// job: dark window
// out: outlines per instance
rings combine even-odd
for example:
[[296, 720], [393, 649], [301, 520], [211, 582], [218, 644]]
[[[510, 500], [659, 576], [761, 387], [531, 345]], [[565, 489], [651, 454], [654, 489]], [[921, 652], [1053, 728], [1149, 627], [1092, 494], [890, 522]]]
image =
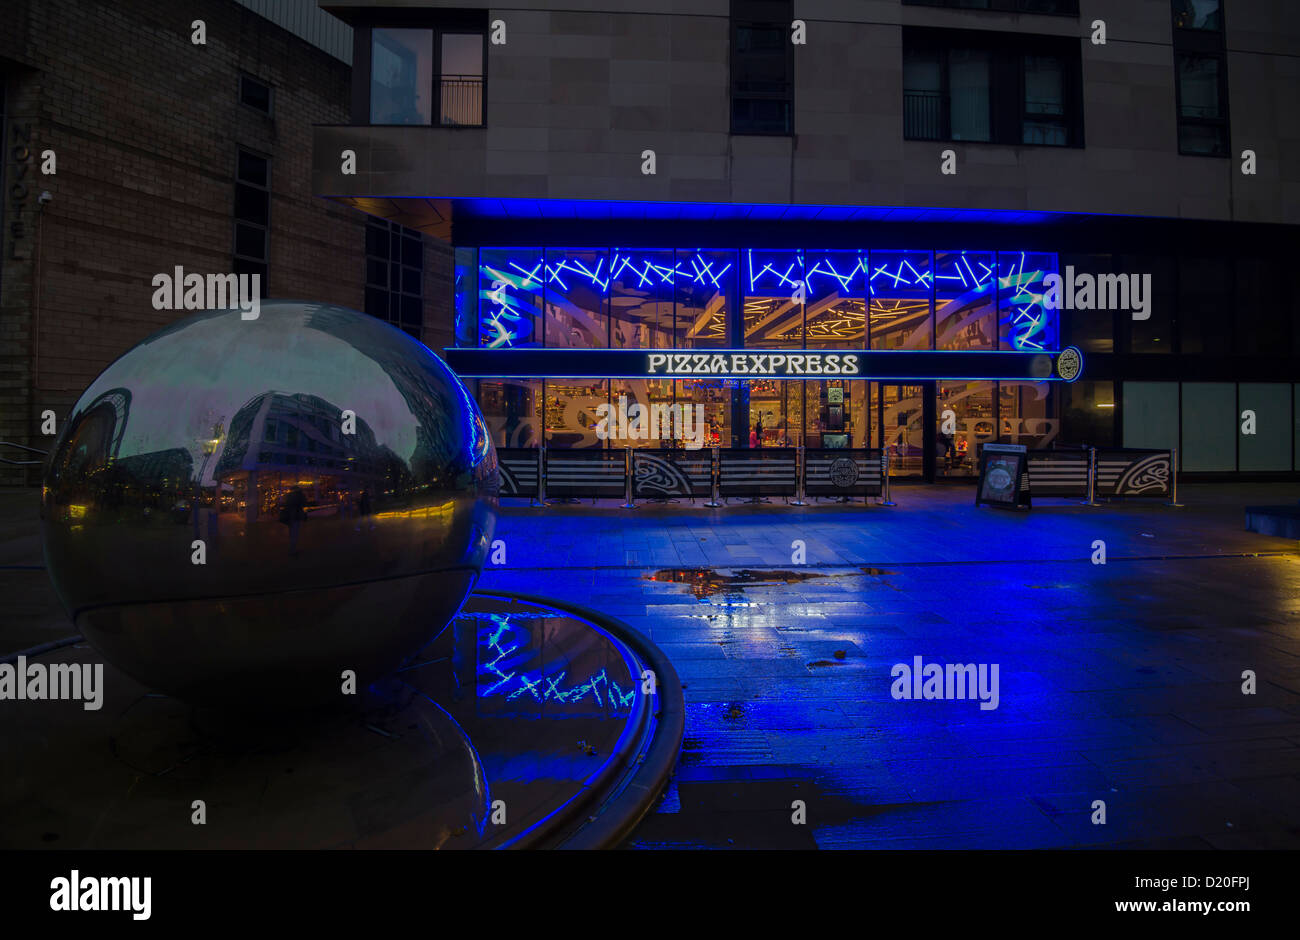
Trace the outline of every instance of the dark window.
[[793, 50], [790, 27], [793, 16], [791, 0], [733, 0], [731, 8], [731, 133], [736, 134], [761, 134], [784, 135], [793, 133]]
[[371, 32], [370, 63], [370, 120], [371, 124], [467, 126], [484, 126], [484, 52], [486, 35], [483, 31], [462, 27], [445, 29], [393, 27], [375, 27]]
[[271, 114], [272, 94], [270, 86], [246, 75], [240, 75], [240, 99], [241, 103], [267, 114]]
[[365, 312], [400, 328], [419, 340], [421, 333], [423, 314], [422, 286], [423, 280], [423, 244], [421, 234], [391, 222], [372, 218], [367, 222], [365, 239], [366, 249], [365, 269], [366, 273]]
[[1222, 14], [1220, 0], [1171, 0], [1174, 26], [1181, 29], [1222, 30]]
[[234, 202], [233, 272], [237, 274], [259, 274], [261, 281], [262, 296], [269, 294], [268, 282], [270, 191], [269, 158], [240, 149], [237, 156]]
[[1078, 0], [903, 0], [904, 5], [930, 6], [969, 9], [1078, 16]]
[[908, 28], [904, 32], [904, 138], [918, 140], [972, 141], [1053, 146], [1083, 146], [1080, 54], [1077, 40], [1011, 34]]
[[1229, 151], [1229, 134], [1226, 59], [1222, 21], [1222, 4], [1217, 0], [1172, 0], [1179, 149], [1180, 154], [1225, 157]]
[[1181, 353], [1223, 355], [1233, 350], [1233, 276], [1230, 260], [1219, 257], [1180, 257], [1178, 263], [1178, 299], [1176, 311]]

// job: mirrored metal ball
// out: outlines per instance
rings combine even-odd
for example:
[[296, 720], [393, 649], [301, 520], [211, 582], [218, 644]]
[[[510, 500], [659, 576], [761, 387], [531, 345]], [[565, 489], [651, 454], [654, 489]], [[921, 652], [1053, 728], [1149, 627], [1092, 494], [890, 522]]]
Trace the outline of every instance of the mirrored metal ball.
[[264, 703], [311, 704], [341, 700], [351, 672], [357, 689], [397, 668], [447, 626], [481, 572], [494, 528], [498, 481], [496, 457], [481, 413], [466, 388], [437, 356], [405, 333], [347, 308], [308, 302], [266, 301], [255, 320], [243, 320], [239, 310], [207, 312], [179, 321], [140, 343], [103, 372], [76, 403], [49, 458], [41, 500], [46, 562], [58, 594], [78, 628], [109, 661], [146, 685], [197, 703], [254, 707]]

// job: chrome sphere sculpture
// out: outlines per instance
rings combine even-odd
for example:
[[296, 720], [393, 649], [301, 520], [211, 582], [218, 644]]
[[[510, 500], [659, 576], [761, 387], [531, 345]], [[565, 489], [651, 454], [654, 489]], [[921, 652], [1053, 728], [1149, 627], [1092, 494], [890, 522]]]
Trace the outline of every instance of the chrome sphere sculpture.
[[144, 684], [195, 703], [245, 707], [342, 702], [352, 673], [357, 692], [420, 650], [451, 621], [482, 569], [495, 524], [498, 478], [496, 455], [479, 409], [461, 382], [434, 353], [401, 331], [362, 313], [336, 306], [301, 301], [265, 301], [255, 319], [245, 320], [238, 309], [202, 313], [183, 319], [143, 341], [107, 368], [77, 401], [50, 455], [42, 495], [42, 526], [47, 564], [57, 593], [80, 631], [108, 660]]

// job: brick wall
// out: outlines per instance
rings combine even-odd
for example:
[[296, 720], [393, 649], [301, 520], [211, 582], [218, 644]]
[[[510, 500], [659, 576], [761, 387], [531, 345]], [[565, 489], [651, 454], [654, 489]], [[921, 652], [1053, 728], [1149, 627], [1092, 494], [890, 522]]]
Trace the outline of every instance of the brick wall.
[[[223, 272], [231, 269], [235, 159], [239, 145], [271, 156], [270, 295], [363, 307], [363, 214], [311, 194], [312, 125], [349, 119], [350, 67], [229, 0], [146, 0], [109, 4], [91, 0], [20, 0], [0, 43], [0, 69], [8, 61], [6, 126], [31, 127], [33, 158], [48, 148], [57, 153], [57, 175], [41, 177], [32, 162], [23, 170], [6, 140], [5, 190], [22, 171], [31, 190], [25, 202], [13, 211], [6, 191], [0, 295], [0, 439], [48, 447], [53, 439], [39, 437], [40, 412], [52, 408], [61, 422], [81, 392], [110, 361], [185, 312], [153, 310], [151, 277], [180, 265], [190, 272]], [[274, 87], [271, 118], [238, 103], [241, 71]], [[450, 284], [442, 285], [437, 247], [426, 243], [426, 268], [450, 304]], [[37, 196], [44, 188], [55, 197], [39, 214], [39, 290], [36, 253]], [[192, 45], [190, 23], [197, 18], [207, 22], [207, 46]], [[0, 483], [22, 482], [24, 475], [0, 466]], [[21, 221], [25, 236], [16, 239], [10, 227]]]

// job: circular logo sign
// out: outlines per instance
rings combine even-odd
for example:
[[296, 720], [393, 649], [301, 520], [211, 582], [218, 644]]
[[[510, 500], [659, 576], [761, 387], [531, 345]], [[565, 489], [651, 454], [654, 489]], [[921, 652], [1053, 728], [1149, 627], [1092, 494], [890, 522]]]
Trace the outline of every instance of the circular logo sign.
[[1059, 376], [1063, 381], [1072, 382], [1078, 378], [1082, 369], [1082, 355], [1078, 349], [1072, 346], [1060, 352], [1056, 362], [1056, 369]]
[[828, 470], [828, 475], [832, 484], [837, 487], [844, 488], [851, 486], [858, 481], [859, 473], [856, 463], [850, 458], [842, 457], [834, 460]]

